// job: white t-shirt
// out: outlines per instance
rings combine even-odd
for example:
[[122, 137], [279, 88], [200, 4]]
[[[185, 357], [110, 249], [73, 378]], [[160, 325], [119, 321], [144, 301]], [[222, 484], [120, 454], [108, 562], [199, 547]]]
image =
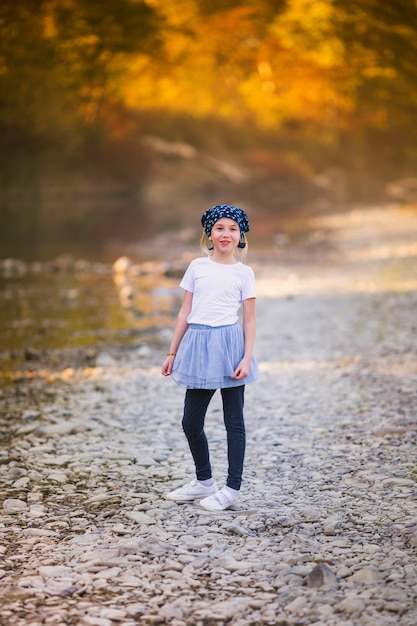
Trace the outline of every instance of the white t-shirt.
[[210, 257], [202, 257], [193, 260], [188, 267], [179, 286], [193, 294], [192, 309], [187, 319], [188, 323], [204, 324], [211, 326], [217, 326], [233, 324], [238, 321], [238, 312], [243, 300], [256, 297], [255, 276], [252, 269], [240, 262], [232, 264], [223, 264], [215, 262]]

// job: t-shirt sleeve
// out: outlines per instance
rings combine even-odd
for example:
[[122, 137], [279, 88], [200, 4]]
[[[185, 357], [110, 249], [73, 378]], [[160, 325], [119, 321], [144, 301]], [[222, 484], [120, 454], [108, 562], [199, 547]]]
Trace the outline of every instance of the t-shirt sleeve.
[[253, 271], [250, 267], [246, 266], [246, 270], [247, 269], [243, 283], [242, 290], [242, 301], [251, 298], [256, 298], [256, 290], [255, 275]]
[[194, 264], [191, 262], [186, 270], [186, 271], [180, 283], [180, 287], [183, 289], [192, 293], [194, 292]]

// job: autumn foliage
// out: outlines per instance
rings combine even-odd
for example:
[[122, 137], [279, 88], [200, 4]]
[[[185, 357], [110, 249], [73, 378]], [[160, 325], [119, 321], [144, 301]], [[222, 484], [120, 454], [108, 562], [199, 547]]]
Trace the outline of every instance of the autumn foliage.
[[[328, 167], [342, 167], [360, 188], [365, 177], [378, 182], [414, 174], [417, 163], [417, 90], [417, 9], [415, 0], [145, 0], [2, 0], [0, 8], [0, 185], [1, 189], [45, 185], [45, 180], [75, 186], [90, 181], [141, 185], [151, 166], [141, 139], [147, 134], [191, 145], [197, 149], [241, 163], [263, 158], [308, 178]], [[8, 224], [13, 222], [12, 209], [8, 206]]]

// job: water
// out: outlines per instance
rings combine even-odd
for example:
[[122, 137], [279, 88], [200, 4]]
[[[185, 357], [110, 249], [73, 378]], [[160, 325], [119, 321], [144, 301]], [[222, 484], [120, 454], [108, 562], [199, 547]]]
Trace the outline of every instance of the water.
[[43, 358], [45, 354], [49, 355], [109, 342], [127, 343], [133, 341], [149, 340], [152, 333], [171, 325], [179, 306], [178, 280], [157, 276], [140, 276], [116, 285], [110, 267], [100, 266], [100, 271], [91, 271], [79, 273], [71, 271], [47, 272], [25, 272], [21, 275], [0, 276], [0, 372], [3, 378], [22, 363]]

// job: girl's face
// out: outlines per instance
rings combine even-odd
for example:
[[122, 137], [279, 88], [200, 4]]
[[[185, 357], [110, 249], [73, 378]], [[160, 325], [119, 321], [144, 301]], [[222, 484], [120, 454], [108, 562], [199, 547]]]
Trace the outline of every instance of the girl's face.
[[221, 254], [233, 253], [237, 246], [240, 240], [240, 230], [238, 224], [233, 219], [224, 217], [215, 222], [209, 237], [213, 245], [214, 251]]

